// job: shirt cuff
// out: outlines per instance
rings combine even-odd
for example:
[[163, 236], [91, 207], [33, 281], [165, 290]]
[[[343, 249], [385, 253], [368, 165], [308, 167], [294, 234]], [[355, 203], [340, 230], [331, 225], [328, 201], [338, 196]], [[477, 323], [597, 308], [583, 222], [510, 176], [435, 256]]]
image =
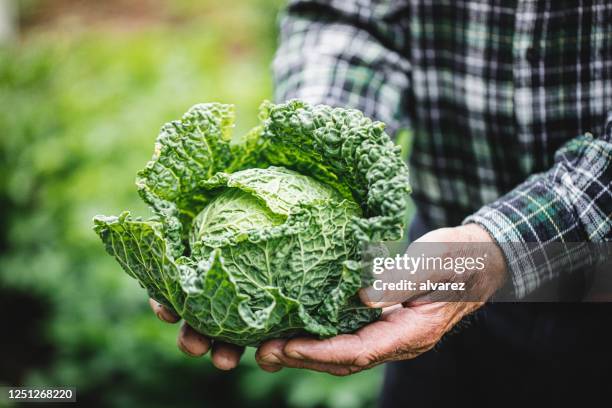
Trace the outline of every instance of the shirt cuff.
[[508, 295], [512, 298], [521, 299], [533, 292], [547, 282], [557, 277], [569, 268], [573, 269], [583, 263], [576, 259], [576, 252], [570, 247], [567, 251], [559, 249], [560, 242], [571, 243], [585, 242], [572, 209], [547, 181], [545, 175], [536, 175], [500, 199], [484, 207], [464, 220], [462, 224], [475, 223], [483, 227], [498, 244], [505, 258], [510, 278], [507, 286], [501, 290], [502, 296]]

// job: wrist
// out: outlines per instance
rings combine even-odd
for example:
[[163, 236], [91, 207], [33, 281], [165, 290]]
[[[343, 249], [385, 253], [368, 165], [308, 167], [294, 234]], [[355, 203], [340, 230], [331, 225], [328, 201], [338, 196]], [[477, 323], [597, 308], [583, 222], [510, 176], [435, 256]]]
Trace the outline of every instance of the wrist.
[[478, 224], [474, 223], [469, 223], [455, 228], [459, 230], [461, 241], [467, 243], [486, 243], [491, 245], [486, 245], [487, 258], [486, 269], [486, 276], [483, 280], [483, 289], [485, 290], [487, 299], [491, 296], [504, 285], [508, 277], [508, 270], [505, 257], [500, 247], [487, 230]]

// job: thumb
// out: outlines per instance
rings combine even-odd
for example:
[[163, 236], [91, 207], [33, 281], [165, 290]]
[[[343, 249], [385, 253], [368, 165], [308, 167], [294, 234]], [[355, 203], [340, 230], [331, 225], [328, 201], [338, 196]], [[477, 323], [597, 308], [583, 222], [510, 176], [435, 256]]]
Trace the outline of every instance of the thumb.
[[414, 283], [410, 286], [412, 290], [409, 289], [408, 283], [404, 283], [406, 287], [402, 288], [401, 284], [395, 285], [394, 289], [390, 289], [388, 284], [385, 287], [386, 282], [382, 281], [375, 282], [372, 286], [360, 289], [358, 294], [361, 302], [366, 306], [372, 308], [384, 308], [412, 301], [417, 298], [428, 293], [427, 291], [422, 291], [418, 290], [418, 283]]

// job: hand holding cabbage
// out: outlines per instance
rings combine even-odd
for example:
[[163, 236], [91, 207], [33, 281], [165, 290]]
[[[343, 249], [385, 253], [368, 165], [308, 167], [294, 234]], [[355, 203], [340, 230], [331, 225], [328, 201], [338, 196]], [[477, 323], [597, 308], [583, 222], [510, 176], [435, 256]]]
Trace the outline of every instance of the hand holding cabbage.
[[408, 171], [380, 122], [373, 122], [357, 111], [291, 101], [282, 105], [262, 104], [262, 124], [234, 143], [230, 133], [234, 119], [232, 106], [219, 104], [196, 105], [179, 120], [165, 125], [160, 132], [152, 159], [138, 175], [137, 184], [140, 195], [155, 214], [150, 220], [134, 219], [126, 212], [117, 217], [95, 217], [95, 230], [127, 273], [138, 280], [165, 309], [180, 316], [197, 331], [216, 341], [240, 345], [257, 345], [266, 339], [310, 334], [323, 338], [350, 332], [379, 317], [380, 310], [363, 307], [354, 294], [368, 282], [363, 280], [360, 262], [361, 247], [369, 241], [396, 240], [401, 237], [409, 190]]

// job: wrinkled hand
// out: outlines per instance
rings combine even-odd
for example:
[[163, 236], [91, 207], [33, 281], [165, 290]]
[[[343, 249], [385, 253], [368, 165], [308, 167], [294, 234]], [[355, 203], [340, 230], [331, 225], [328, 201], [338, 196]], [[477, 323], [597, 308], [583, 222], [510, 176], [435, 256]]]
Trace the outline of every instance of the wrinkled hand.
[[[186, 354], [193, 357], [199, 357], [204, 355], [212, 348], [212, 354], [211, 359], [214, 366], [222, 370], [231, 370], [237, 366], [244, 351], [244, 347], [242, 347], [218, 341], [213, 341], [205, 336], [197, 332], [184, 321], [180, 329], [177, 341], [178, 348]], [[161, 320], [168, 323], [176, 323], [181, 319], [162, 305], [153, 299], [149, 299], [149, 303], [153, 311], [157, 316]]]
[[[411, 359], [429, 350], [457, 323], [465, 316], [483, 305], [485, 301], [455, 302], [430, 302], [408, 297], [401, 303], [385, 309], [381, 319], [363, 327], [353, 334], [344, 334], [329, 339], [299, 338], [288, 340], [281, 339], [268, 341], [261, 345], [256, 354], [257, 361], [261, 368], [274, 373], [284, 367], [302, 368], [329, 373], [335, 375], [349, 375], [388, 361]], [[462, 227], [438, 229], [424, 236], [417, 242], [455, 242], [460, 243], [483, 242], [494, 242], [485, 230], [473, 223]], [[486, 300], [503, 284], [507, 272], [502, 252], [496, 247], [487, 265], [487, 284], [475, 285], [475, 290], [479, 290], [478, 299]], [[382, 304], [370, 302], [366, 290], [361, 290], [360, 296], [366, 305], [372, 307], [378, 307]], [[449, 256], [447, 252], [440, 256]]]

